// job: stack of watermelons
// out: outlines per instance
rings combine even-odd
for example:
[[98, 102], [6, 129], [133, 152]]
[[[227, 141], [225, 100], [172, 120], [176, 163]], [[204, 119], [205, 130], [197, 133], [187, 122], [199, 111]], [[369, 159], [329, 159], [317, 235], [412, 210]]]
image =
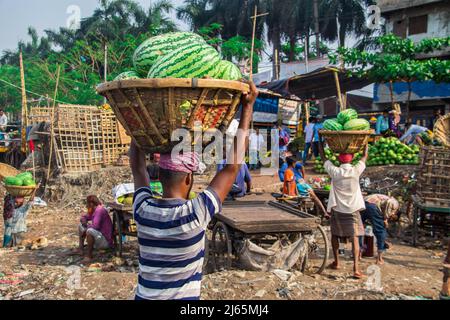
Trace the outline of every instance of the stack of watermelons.
[[332, 131], [363, 131], [370, 130], [370, 123], [365, 119], [359, 118], [358, 114], [356, 110], [350, 108], [342, 111], [338, 114], [337, 118], [333, 119], [326, 120], [324, 123], [324, 129]]
[[36, 183], [33, 178], [33, 175], [29, 172], [25, 172], [19, 174], [15, 176], [7, 177], [4, 180], [5, 185], [8, 186], [19, 186], [36, 187]]
[[144, 78], [200, 78], [209, 77], [214, 79], [231, 80], [238, 80], [242, 78], [242, 74], [237, 66], [227, 60], [222, 60], [217, 50], [211, 46], [200, 36], [194, 33], [186, 32], [175, 32], [153, 37], [148, 39], [139, 46], [135, 51], [133, 57], [134, 70], [129, 70], [117, 76], [115, 80], [139, 79]]

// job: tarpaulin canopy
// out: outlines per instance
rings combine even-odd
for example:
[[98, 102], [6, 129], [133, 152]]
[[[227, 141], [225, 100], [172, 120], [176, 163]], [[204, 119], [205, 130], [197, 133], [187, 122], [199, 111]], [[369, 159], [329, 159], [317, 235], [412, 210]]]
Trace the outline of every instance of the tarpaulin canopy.
[[281, 95], [284, 97], [290, 97], [294, 95], [303, 100], [318, 100], [331, 97], [338, 95], [336, 73], [338, 76], [341, 93], [360, 89], [372, 83], [372, 82], [364, 78], [350, 77], [345, 70], [340, 70], [336, 68], [324, 67], [309, 73], [292, 77], [287, 79], [280, 80], [261, 85], [259, 87], [272, 91]]

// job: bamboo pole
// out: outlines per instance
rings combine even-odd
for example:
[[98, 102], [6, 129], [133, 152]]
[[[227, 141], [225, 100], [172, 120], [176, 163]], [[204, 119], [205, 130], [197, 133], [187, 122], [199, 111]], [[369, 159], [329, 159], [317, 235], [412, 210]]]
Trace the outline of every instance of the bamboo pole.
[[60, 67], [58, 64], [57, 76], [55, 89], [53, 102], [51, 116], [51, 121], [50, 126], [51, 130], [50, 141], [50, 148], [49, 159], [47, 176], [46, 185], [47, 186], [50, 176], [52, 157], [54, 141], [54, 126], [55, 112], [56, 102], [59, 84], [60, 72]]
[[278, 80], [279, 80], [279, 54], [278, 49], [275, 49], [275, 60], [276, 72], [275, 79]]
[[338, 98], [340, 106], [340, 111], [342, 111], [346, 109], [346, 107], [343, 102], [341, 90], [339, 78], [338, 72], [334, 71], [334, 74], [337, 91]]
[[250, 73], [249, 78], [252, 82], [253, 78], [253, 62], [254, 56], [255, 42], [256, 34], [257, 18], [260, 17], [268, 15], [268, 13], [258, 14], [257, 9], [257, 5], [255, 5], [254, 16], [252, 16], [253, 22], [252, 41], [250, 57]]
[[19, 59], [20, 65], [21, 88], [22, 92], [22, 106], [21, 115], [22, 119], [21, 124], [21, 139], [22, 141], [21, 146], [21, 150], [23, 153], [27, 153], [28, 148], [27, 147], [26, 134], [27, 122], [27, 103], [26, 92], [25, 83], [24, 68], [22, 51], [20, 51]]

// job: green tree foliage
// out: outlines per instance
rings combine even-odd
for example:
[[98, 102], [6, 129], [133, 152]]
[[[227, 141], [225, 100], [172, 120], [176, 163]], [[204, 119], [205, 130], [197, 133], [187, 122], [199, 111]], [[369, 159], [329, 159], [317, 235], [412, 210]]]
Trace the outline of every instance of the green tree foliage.
[[153, 3], [146, 11], [132, 0], [117, 0], [113, 1], [101, 0], [98, 7], [91, 16], [82, 20], [80, 29], [75, 31], [65, 28], [61, 28], [57, 31], [46, 30], [44, 37], [39, 37], [33, 28], [29, 28], [30, 42], [20, 42], [16, 50], [5, 51], [0, 58], [0, 102], [0, 106], [5, 107], [12, 113], [21, 109], [21, 90], [8, 84], [4, 81], [20, 87], [19, 51], [23, 52], [26, 83], [29, 99], [36, 99], [48, 95], [52, 96], [55, 88], [57, 67], [61, 66], [58, 100], [69, 103], [78, 104], [98, 104], [102, 102], [102, 98], [95, 91], [96, 86], [103, 81], [104, 67], [105, 43], [108, 49], [108, 80], [114, 79], [119, 73], [133, 68], [132, 57], [135, 48], [146, 39], [151, 36], [175, 30], [175, 23], [168, 18], [167, 14], [172, 8], [170, 1], [163, 0]]
[[354, 48], [350, 48], [340, 47], [337, 52], [329, 55], [331, 63], [337, 64], [339, 58], [349, 69], [350, 74], [360, 77], [367, 77], [375, 82], [404, 81], [408, 82], [432, 80], [436, 82], [450, 82], [450, 61], [435, 58], [427, 59], [417, 59], [420, 55], [443, 49], [450, 46], [450, 37], [425, 39], [416, 44], [410, 39], [403, 39], [391, 34], [377, 38], [377, 42], [381, 50], [374, 52], [370, 52]]

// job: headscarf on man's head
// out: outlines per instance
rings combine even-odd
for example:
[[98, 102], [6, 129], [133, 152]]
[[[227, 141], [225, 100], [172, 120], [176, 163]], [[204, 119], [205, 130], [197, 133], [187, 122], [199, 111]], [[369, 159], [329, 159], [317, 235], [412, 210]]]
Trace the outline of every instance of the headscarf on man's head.
[[346, 164], [351, 163], [354, 157], [354, 155], [352, 154], [340, 154], [338, 158], [338, 159], [342, 164]]
[[169, 170], [169, 171], [185, 173], [189, 174], [198, 171], [199, 167], [199, 155], [195, 152], [186, 152], [182, 154], [172, 155], [173, 153], [161, 154], [159, 165], [161, 169]]

